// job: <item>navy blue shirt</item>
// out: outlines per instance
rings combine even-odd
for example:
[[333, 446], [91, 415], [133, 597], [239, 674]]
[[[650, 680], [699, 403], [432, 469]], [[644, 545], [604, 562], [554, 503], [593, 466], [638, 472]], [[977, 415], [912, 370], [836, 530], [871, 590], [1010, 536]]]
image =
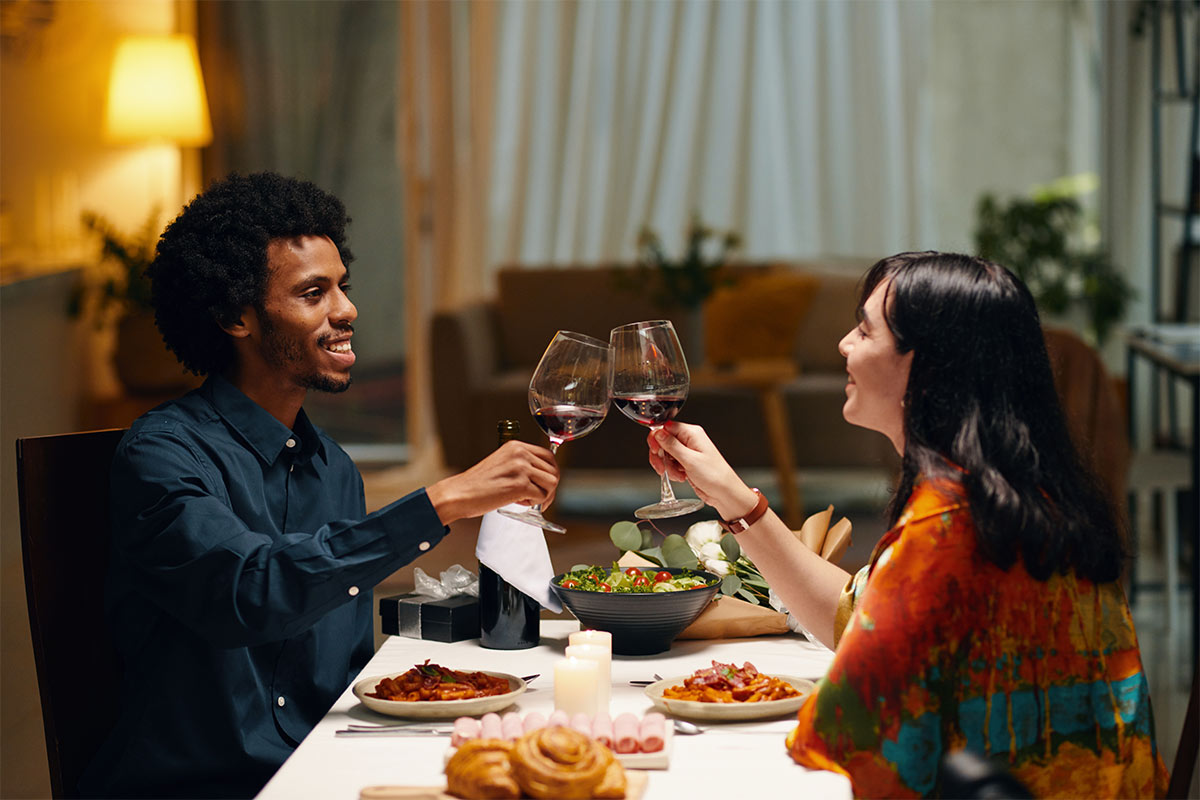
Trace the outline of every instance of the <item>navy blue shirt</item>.
[[113, 545], [106, 607], [124, 667], [121, 720], [80, 783], [86, 794], [122, 797], [249, 797], [255, 795], [371, 657], [372, 649], [372, 586], [438, 543], [446, 533], [423, 488], [367, 516], [361, 476], [348, 455], [301, 412], [290, 430], [227, 381], [213, 375], [202, 387], [139, 418], [123, 438], [114, 457], [111, 488]]

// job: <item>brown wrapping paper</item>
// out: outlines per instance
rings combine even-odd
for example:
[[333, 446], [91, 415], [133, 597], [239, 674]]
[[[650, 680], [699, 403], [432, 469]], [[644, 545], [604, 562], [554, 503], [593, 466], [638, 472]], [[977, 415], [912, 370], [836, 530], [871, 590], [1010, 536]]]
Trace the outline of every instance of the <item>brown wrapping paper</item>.
[[771, 608], [751, 603], [736, 597], [719, 595], [700, 615], [694, 622], [678, 635], [677, 639], [721, 639], [786, 634], [789, 630], [786, 615]]

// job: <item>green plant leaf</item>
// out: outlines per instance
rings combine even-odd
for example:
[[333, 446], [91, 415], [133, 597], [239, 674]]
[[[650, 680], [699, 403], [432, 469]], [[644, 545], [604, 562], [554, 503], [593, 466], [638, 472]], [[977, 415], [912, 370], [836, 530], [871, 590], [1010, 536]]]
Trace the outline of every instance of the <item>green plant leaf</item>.
[[720, 539], [720, 546], [728, 561], [732, 562], [736, 562], [739, 558], [741, 554], [741, 548], [734, 535], [727, 533]]
[[656, 564], [661, 567], [668, 566], [665, 561], [660, 547], [651, 547], [637, 550], [637, 554]]
[[742, 587], [742, 581], [737, 575], [729, 574], [724, 577], [721, 584], [721, 593], [727, 595], [732, 595], [740, 591]]
[[644, 528], [640, 528], [642, 537], [640, 550], [644, 550], [650, 548], [653, 543], [653, 535], [650, 529]]
[[699, 564], [697, 557], [683, 537], [677, 534], [671, 534], [665, 538], [661, 547], [664, 561], [668, 566], [683, 568], [697, 568]]
[[737, 591], [736, 594], [749, 602], [761, 605], [766, 605], [761, 598], [754, 595], [742, 588]]
[[637, 524], [629, 521], [620, 521], [610, 526], [610, 539], [619, 550], [626, 551], [635, 551], [641, 549], [643, 545], [643, 538], [642, 533]]

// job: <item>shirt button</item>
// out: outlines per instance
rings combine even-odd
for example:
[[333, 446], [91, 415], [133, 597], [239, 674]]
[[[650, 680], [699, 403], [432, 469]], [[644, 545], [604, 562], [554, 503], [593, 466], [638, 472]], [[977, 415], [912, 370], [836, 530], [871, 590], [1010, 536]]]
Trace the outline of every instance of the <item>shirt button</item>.
[[286, 702], [284, 697], [280, 695], [277, 699], [277, 705], [280, 707], [284, 707]]
[[430, 549], [430, 543], [426, 541], [422, 541], [418, 546], [419, 551], [426, 551]]
[[360, 590], [357, 586], [351, 586], [348, 590], [348, 594], [352, 597], [357, 596]]
[[286, 447], [290, 448], [294, 448], [296, 445], [296, 440], [293, 438], [289, 438], [286, 442]]

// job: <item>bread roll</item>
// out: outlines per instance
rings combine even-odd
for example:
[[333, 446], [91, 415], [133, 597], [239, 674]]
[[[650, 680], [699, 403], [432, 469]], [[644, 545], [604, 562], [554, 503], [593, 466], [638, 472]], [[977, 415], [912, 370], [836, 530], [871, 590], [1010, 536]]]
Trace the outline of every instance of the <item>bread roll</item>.
[[505, 740], [477, 738], [469, 740], [461, 744], [446, 764], [447, 792], [466, 800], [515, 800], [521, 797], [521, 789], [514, 777], [510, 757], [513, 746]]
[[[600, 796], [608, 798], [624, 797], [624, 771], [610, 750], [584, 734], [567, 727], [546, 727], [521, 736], [512, 747], [511, 760], [513, 774], [520, 787], [529, 797], [541, 800], [587, 800]], [[597, 796], [596, 791], [602, 785], [607, 794]], [[611, 776], [607, 776], [614, 764], [617, 771]]]

